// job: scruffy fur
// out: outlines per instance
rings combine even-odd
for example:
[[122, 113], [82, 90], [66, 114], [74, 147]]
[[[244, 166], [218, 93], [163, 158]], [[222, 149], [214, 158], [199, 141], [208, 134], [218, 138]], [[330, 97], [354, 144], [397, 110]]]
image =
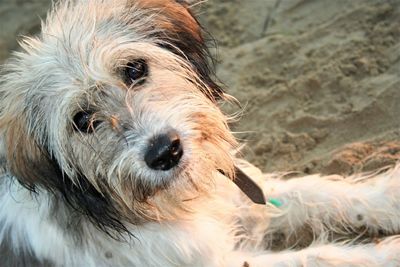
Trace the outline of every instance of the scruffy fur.
[[[397, 198], [400, 187], [400, 165], [382, 174], [347, 178], [312, 176], [286, 180], [279, 174], [263, 174], [255, 167], [235, 156], [238, 145], [228, 126], [230, 118], [220, 110], [219, 105], [230, 98], [214, 81], [201, 27], [192, 14], [188, 2], [175, 0], [66, 0], [56, 4], [43, 24], [40, 36], [24, 39], [21, 43], [23, 52], [16, 52], [3, 68], [0, 83], [1, 174], [0, 183], [0, 256], [3, 266], [231, 266], [400, 266], [400, 240], [394, 235], [400, 231], [400, 205]], [[150, 169], [143, 159], [150, 139], [171, 129], [179, 134], [184, 152], [177, 166], [165, 171]], [[257, 181], [267, 197], [279, 200], [282, 206], [252, 204], [232, 182], [236, 165]], [[129, 63], [139, 59], [147, 63], [148, 75], [141, 81], [128, 80], [125, 72]], [[90, 110], [91, 118], [87, 132], [77, 131], [75, 115]], [[355, 243], [358, 236], [385, 236], [392, 237], [369, 243]], [[303, 250], [289, 250], [301, 243], [307, 232], [312, 239]], [[337, 236], [356, 236], [355, 240], [344, 243], [333, 242]], [[277, 242], [285, 249], [279, 252], [272, 252]]]

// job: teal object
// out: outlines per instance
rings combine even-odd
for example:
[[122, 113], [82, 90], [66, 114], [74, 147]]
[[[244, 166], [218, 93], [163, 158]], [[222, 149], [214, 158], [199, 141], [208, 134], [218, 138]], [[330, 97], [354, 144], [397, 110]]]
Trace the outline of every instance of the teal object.
[[270, 198], [269, 197], [268, 202], [276, 207], [278, 207], [278, 208], [282, 206], [283, 204], [281, 201], [275, 198]]

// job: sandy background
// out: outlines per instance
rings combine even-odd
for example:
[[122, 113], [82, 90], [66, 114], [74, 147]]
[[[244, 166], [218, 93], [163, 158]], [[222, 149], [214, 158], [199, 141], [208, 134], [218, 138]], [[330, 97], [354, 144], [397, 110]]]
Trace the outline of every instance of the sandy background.
[[[306, 173], [351, 173], [362, 170], [373, 170], [394, 163], [400, 156], [400, 0], [211, 0], [195, 7], [204, 25], [217, 41], [217, 75], [226, 85], [229, 92], [240, 100], [244, 108], [243, 116], [239, 123], [233, 126], [235, 131], [242, 132], [237, 135], [249, 145], [243, 152], [244, 156], [266, 171], [295, 170]], [[44, 17], [50, 1], [46, 0], [0, 0], [0, 63], [9, 56], [9, 51], [18, 48], [15, 38], [21, 34], [31, 34], [39, 30], [39, 17]]]

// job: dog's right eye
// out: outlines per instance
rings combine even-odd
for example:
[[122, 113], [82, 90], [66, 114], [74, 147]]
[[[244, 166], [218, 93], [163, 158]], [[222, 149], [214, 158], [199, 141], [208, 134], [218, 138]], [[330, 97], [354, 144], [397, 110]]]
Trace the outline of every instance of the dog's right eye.
[[73, 118], [73, 126], [75, 130], [84, 133], [92, 133], [99, 124], [100, 122], [93, 119], [93, 112], [87, 111], [81, 111], [77, 113], [76, 113]]

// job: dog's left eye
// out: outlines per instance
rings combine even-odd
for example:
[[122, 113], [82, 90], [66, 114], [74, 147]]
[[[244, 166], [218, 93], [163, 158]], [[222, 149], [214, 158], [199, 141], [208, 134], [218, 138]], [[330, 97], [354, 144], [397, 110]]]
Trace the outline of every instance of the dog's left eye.
[[148, 66], [145, 60], [143, 59], [137, 59], [127, 64], [124, 71], [125, 76], [127, 84], [131, 84], [135, 83], [140, 85], [140, 84], [144, 83], [144, 78], [146, 78], [148, 74]]
[[94, 120], [93, 119], [93, 112], [87, 111], [81, 111], [77, 113], [76, 113], [73, 118], [73, 125], [75, 130], [80, 132], [87, 133], [92, 133], [100, 123], [100, 121]]

